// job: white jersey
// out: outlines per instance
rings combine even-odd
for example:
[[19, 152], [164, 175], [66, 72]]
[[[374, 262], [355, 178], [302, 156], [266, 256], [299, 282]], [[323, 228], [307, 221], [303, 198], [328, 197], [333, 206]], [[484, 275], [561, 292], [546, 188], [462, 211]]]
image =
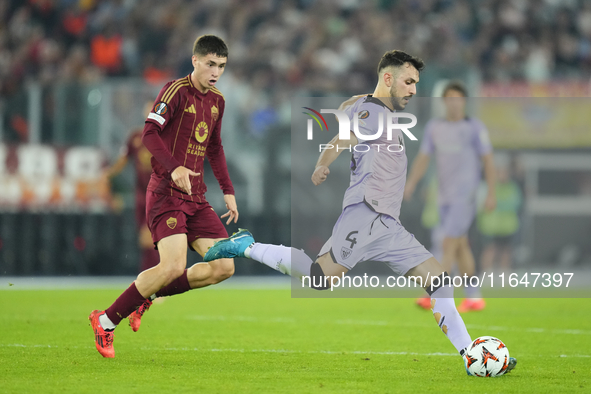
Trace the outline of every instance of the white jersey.
[[360, 134], [367, 135], [375, 135], [379, 128], [379, 118], [382, 117], [383, 127], [382, 135], [376, 139], [366, 141], [360, 140], [352, 153], [350, 186], [345, 193], [343, 204], [343, 209], [351, 205], [364, 201], [373, 211], [388, 215], [399, 221], [400, 210], [405, 186], [407, 169], [407, 157], [405, 151], [403, 132], [399, 129], [393, 129], [391, 140], [388, 140], [386, 131], [387, 115], [393, 112], [381, 101], [371, 96], [366, 96], [359, 99], [345, 110], [353, 126], [354, 115], [358, 117]]

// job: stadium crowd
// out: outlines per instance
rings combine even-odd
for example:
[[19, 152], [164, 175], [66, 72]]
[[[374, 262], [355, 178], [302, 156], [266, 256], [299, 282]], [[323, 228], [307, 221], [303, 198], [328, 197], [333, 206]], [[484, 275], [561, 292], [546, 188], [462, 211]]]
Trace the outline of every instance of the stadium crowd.
[[420, 55], [428, 64], [451, 68], [476, 66], [485, 81], [545, 81], [551, 79], [588, 79], [591, 74], [591, 2], [579, 0], [484, 0], [476, 2], [465, 0], [329, 0], [325, 1], [231, 0], [168, 0], [0, 0], [0, 95], [10, 97], [25, 86], [26, 81], [32, 79], [45, 85], [60, 81], [92, 83], [107, 77], [139, 77], [157, 85], [162, 81], [188, 74], [192, 69], [186, 57], [195, 37], [206, 32], [225, 38], [230, 49], [230, 66], [222, 88], [231, 86], [241, 113], [250, 114], [251, 122], [272, 122], [279, 117], [289, 118], [289, 105], [282, 107], [292, 95], [349, 94], [363, 91], [373, 84], [375, 71], [371, 65], [386, 50], [398, 48]]

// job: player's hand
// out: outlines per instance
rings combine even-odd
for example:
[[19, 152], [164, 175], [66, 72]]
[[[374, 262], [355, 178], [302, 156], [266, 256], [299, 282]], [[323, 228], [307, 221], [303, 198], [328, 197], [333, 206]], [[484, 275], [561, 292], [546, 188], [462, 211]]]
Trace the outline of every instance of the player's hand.
[[407, 183], [405, 187], [403, 198], [404, 200], [409, 201], [414, 193], [415, 189], [415, 186]]
[[496, 198], [494, 194], [487, 194], [486, 201], [485, 199], [484, 207], [485, 211], [489, 212], [493, 211], [496, 207]]
[[183, 190], [189, 195], [191, 195], [191, 190], [192, 186], [191, 183], [190, 176], [199, 176], [201, 173], [196, 173], [183, 166], [179, 166], [172, 172], [171, 177], [173, 181], [177, 186]]
[[326, 180], [330, 172], [329, 168], [326, 166], [319, 166], [317, 167], [316, 167], [314, 172], [312, 176], [312, 181], [315, 185], [319, 185]]
[[230, 224], [234, 219], [234, 223], [236, 223], [238, 219], [239, 215], [237, 208], [236, 200], [234, 195], [224, 195], [224, 200], [226, 204], [226, 207], [229, 211], [220, 217], [223, 218], [228, 217], [228, 220], [226, 221], [226, 225]]

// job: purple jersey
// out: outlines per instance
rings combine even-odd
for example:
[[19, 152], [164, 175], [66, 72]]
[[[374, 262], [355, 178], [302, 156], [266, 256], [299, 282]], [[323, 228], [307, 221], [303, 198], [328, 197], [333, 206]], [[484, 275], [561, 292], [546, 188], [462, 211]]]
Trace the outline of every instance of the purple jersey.
[[363, 201], [376, 212], [385, 214], [390, 216], [398, 221], [406, 179], [407, 165], [407, 157], [405, 153], [403, 132], [399, 129], [393, 129], [391, 140], [388, 140], [386, 130], [387, 116], [393, 112], [379, 100], [370, 96], [361, 98], [345, 110], [353, 125], [354, 116], [358, 116], [359, 132], [364, 135], [375, 135], [379, 128], [381, 116], [383, 128], [382, 135], [376, 139], [364, 141], [360, 139], [352, 154], [350, 186], [345, 193], [343, 204], [343, 208]]
[[491, 153], [492, 149], [487, 129], [481, 121], [473, 118], [466, 118], [460, 121], [452, 122], [439, 118], [428, 122], [425, 128], [425, 134], [421, 143], [420, 152], [430, 156], [435, 154], [439, 189], [438, 201], [439, 205], [445, 205], [457, 203], [474, 203], [477, 188], [481, 179], [481, 156]]

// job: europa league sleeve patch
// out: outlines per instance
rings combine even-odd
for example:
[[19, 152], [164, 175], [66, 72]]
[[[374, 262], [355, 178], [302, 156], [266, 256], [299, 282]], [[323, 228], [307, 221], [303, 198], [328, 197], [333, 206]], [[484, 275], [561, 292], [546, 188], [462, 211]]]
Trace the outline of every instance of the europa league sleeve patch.
[[359, 111], [358, 118], [361, 119], [365, 119], [369, 117], [369, 111], [365, 110], [364, 110], [360, 112]]
[[164, 125], [165, 121], [166, 121], [165, 118], [153, 112], [152, 112], [148, 115], [148, 119], [152, 119], [158, 122], [161, 126]]
[[167, 104], [163, 102], [160, 102], [156, 104], [153, 110], [153, 112], [159, 115], [165, 115], [168, 110]]

